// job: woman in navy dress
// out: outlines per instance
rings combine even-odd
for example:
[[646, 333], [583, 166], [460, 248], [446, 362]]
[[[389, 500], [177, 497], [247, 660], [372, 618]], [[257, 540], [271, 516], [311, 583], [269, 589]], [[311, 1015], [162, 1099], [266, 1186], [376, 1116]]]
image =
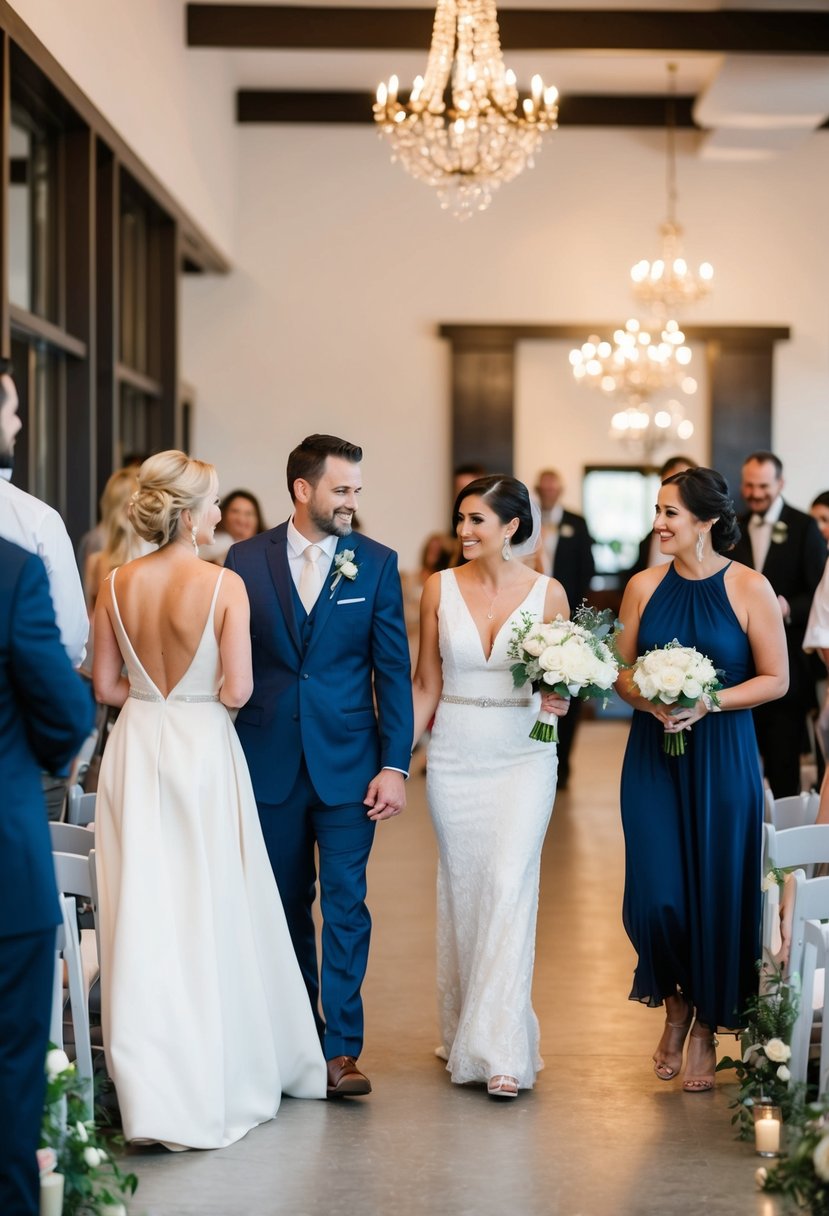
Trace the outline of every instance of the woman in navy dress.
[[[626, 878], [623, 914], [625, 928], [639, 956], [630, 998], [653, 1007], [666, 1005], [666, 1023], [653, 1059], [657, 1078], [668, 1081], [680, 1074], [686, 1036], [690, 1035], [683, 1088], [690, 1093], [713, 1089], [716, 1062], [714, 1030], [742, 1025], [745, 1002], [757, 989], [755, 963], [760, 953], [760, 861], [763, 788], [751, 708], [784, 695], [789, 678], [781, 608], [766, 578], [726, 556], [740, 535], [726, 481], [715, 470], [688, 469], [666, 479], [660, 488], [654, 526], [662, 550], [673, 562], [640, 572], [628, 583], [621, 609], [620, 652], [625, 662], [675, 639], [706, 654], [723, 674], [718, 706], [708, 697], [688, 709], [654, 705], [639, 695], [629, 669], [621, 672], [616, 690], [635, 710], [622, 772], [621, 801], [626, 850]], [[687, 731], [685, 755], [675, 757], [664, 754], [663, 734]]]

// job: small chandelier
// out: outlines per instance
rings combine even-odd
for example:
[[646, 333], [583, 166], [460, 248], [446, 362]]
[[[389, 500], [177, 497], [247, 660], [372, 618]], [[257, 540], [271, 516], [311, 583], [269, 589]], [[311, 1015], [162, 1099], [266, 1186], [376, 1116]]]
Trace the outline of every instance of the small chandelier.
[[685, 335], [675, 320], [667, 320], [659, 335], [654, 335], [633, 318], [627, 321], [624, 328], [615, 330], [612, 343], [592, 334], [580, 348], [571, 350], [569, 357], [574, 377], [578, 383], [597, 388], [624, 401], [642, 402], [656, 392], [676, 387], [689, 394], [696, 390], [696, 381], [687, 372], [693, 354], [685, 342]]
[[677, 196], [675, 135], [676, 131], [676, 64], [670, 63], [668, 67], [669, 92], [667, 102], [666, 138], [667, 166], [666, 176], [667, 218], [661, 227], [662, 245], [660, 256], [652, 262], [642, 259], [633, 266], [630, 273], [633, 284], [633, 294], [638, 300], [654, 309], [661, 309], [664, 315], [683, 305], [693, 304], [709, 295], [714, 272], [710, 263], [702, 262], [695, 273], [683, 257], [682, 242], [682, 229], [676, 219]]
[[680, 402], [674, 398], [657, 407], [647, 401], [633, 404], [611, 416], [610, 436], [618, 441], [639, 449], [648, 461], [658, 448], [669, 441], [687, 441], [694, 433], [694, 424], [686, 417]]
[[515, 74], [506, 69], [502, 58], [495, 0], [437, 0], [431, 44], [424, 77], [416, 77], [407, 103], [398, 98], [399, 79], [394, 76], [378, 87], [373, 116], [392, 146], [392, 155], [412, 176], [437, 188], [440, 205], [461, 220], [487, 208], [498, 186], [512, 180], [526, 167], [531, 167], [543, 133], [557, 127], [558, 93], [554, 87], [545, 88], [539, 75], [532, 77], [531, 94], [520, 103]]

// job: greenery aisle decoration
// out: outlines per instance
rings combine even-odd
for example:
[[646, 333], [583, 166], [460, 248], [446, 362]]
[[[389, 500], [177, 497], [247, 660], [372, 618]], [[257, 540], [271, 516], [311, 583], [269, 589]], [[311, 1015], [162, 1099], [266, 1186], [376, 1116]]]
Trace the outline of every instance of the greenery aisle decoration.
[[76, 1068], [63, 1051], [52, 1046], [46, 1056], [47, 1085], [39, 1155], [42, 1173], [53, 1170], [64, 1177], [63, 1216], [104, 1216], [126, 1211], [122, 1199], [135, 1193], [138, 1182], [136, 1175], [123, 1173], [102, 1141], [94, 1120], [88, 1118], [88, 1105], [85, 1091], [86, 1083], [78, 1076]]
[[800, 1207], [809, 1211], [812, 1216], [829, 1216], [829, 1096], [818, 1103], [803, 1105], [793, 1111], [787, 1126], [787, 1155], [772, 1169], [759, 1168], [756, 1175], [758, 1184], [765, 1191], [782, 1194], [792, 1199]]
[[788, 1064], [791, 1055], [790, 1040], [799, 1005], [798, 995], [783, 979], [781, 971], [766, 971], [765, 990], [751, 999], [746, 1005], [746, 1027], [741, 1040], [743, 1051], [742, 1058], [724, 1057], [717, 1066], [717, 1071], [735, 1069], [740, 1086], [738, 1096], [731, 1106], [737, 1108], [731, 1123], [737, 1125], [740, 1138], [750, 1140], [754, 1135], [754, 1105], [763, 1100], [781, 1108], [784, 1123], [788, 1126], [794, 1113], [802, 1108], [805, 1086], [791, 1086]]

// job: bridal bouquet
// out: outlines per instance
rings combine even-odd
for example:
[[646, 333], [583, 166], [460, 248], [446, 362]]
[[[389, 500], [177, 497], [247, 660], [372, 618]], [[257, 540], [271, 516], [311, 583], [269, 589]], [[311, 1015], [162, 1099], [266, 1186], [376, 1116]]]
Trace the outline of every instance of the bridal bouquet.
[[[693, 648], [683, 646], [675, 639], [664, 647], [654, 649], [637, 658], [633, 666], [632, 679], [642, 696], [653, 704], [692, 708], [701, 698], [708, 698], [715, 706], [719, 703], [716, 693], [722, 686], [719, 673], [708, 658]], [[685, 737], [683, 732], [664, 734], [664, 750], [667, 755], [678, 756], [685, 754]]]
[[[534, 691], [553, 692], [564, 697], [576, 697], [583, 700], [601, 698], [605, 704], [618, 674], [619, 664], [608, 641], [615, 625], [613, 614], [608, 608], [598, 613], [583, 603], [575, 612], [572, 620], [564, 620], [560, 615], [548, 623], [539, 622], [528, 611], [521, 612], [521, 623], [516, 623], [508, 648], [508, 657], [515, 660], [511, 669], [516, 688], [530, 683]], [[557, 742], [557, 717], [542, 710], [530, 733], [531, 738], [545, 742]]]

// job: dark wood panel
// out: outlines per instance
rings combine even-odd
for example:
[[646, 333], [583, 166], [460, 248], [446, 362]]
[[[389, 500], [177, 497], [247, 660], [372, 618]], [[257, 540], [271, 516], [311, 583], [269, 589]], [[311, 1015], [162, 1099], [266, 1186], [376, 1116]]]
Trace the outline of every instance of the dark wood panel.
[[9, 58], [9, 39], [5, 31], [0, 30], [0, 354], [9, 358], [11, 351], [9, 308], [9, 218], [8, 214], [9, 186], [9, 147], [11, 114]]
[[733, 497], [739, 501], [742, 462], [751, 451], [770, 450], [772, 435], [772, 396], [773, 344], [752, 345], [724, 340], [709, 343], [709, 378], [711, 409], [711, 464], [726, 477]]
[[64, 353], [83, 359], [87, 357], [87, 344], [78, 337], [65, 331], [51, 322], [14, 304], [9, 304], [9, 313], [10, 321], [16, 332], [28, 338], [40, 339]]
[[[438, 333], [459, 346], [470, 345], [474, 347], [504, 345], [508, 342], [535, 339], [579, 339], [584, 341], [589, 333], [609, 334], [619, 327], [618, 319], [614, 322], [601, 322], [591, 321], [559, 324], [467, 323], [446, 323], [439, 326]], [[682, 326], [688, 341], [718, 340], [743, 346], [763, 346], [790, 338], [791, 332], [788, 326], [728, 326], [691, 324]]]
[[[372, 108], [374, 96], [371, 92], [292, 90], [258, 90], [242, 89], [237, 92], [236, 119], [241, 124], [266, 123], [353, 124], [374, 122]], [[560, 100], [559, 121], [564, 126], [665, 127], [667, 98], [658, 96], [589, 95], [566, 95]], [[676, 125], [682, 128], [696, 128], [692, 114], [694, 98], [688, 96], [676, 98]]]
[[[820, 54], [829, 52], [829, 14], [816, 12], [723, 11], [538, 10], [505, 9], [498, 13], [504, 49], [693, 51], [777, 54]], [[314, 7], [297, 5], [188, 3], [187, 8], [187, 44], [192, 47], [315, 49], [426, 49], [430, 44], [434, 7], [395, 9], [348, 7]]]
[[96, 361], [95, 288], [95, 139], [89, 129], [69, 132], [63, 137], [65, 170], [65, 320], [67, 329], [83, 340], [87, 349], [86, 359], [68, 359], [66, 366], [66, 392], [67, 460], [72, 462], [66, 480], [66, 521], [70, 534], [77, 539], [93, 524], [95, 515], [96, 422], [97, 415], [95, 367]]
[[120, 172], [109, 148], [99, 142], [97, 146], [96, 209], [96, 286], [97, 398], [98, 409], [95, 495], [98, 499], [115, 465], [115, 454], [120, 426], [116, 375], [120, 322], [120, 306], [118, 289], [120, 202]]
[[513, 462], [514, 343], [498, 347], [489, 346], [479, 349], [455, 348], [453, 352], [452, 373], [452, 453], [453, 467], [474, 461], [495, 472], [512, 473]]

